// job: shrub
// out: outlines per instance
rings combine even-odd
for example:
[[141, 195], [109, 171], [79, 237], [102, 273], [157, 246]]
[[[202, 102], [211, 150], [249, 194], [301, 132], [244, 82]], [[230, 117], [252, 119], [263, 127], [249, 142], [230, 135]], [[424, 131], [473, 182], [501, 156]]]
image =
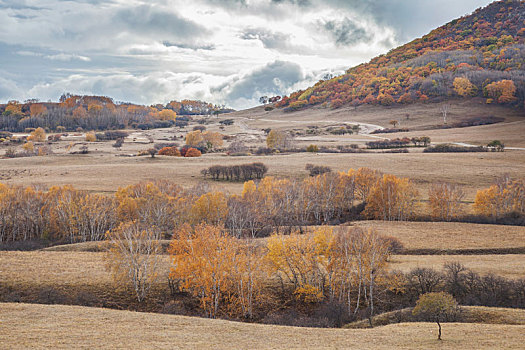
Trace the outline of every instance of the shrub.
[[186, 127], [188, 124], [188, 122], [184, 120], [180, 120], [180, 116], [175, 122], [175, 126], [181, 128]]
[[220, 124], [225, 126], [229, 126], [234, 124], [234, 120], [232, 119], [227, 119], [219, 121]]
[[227, 150], [230, 155], [241, 153], [246, 153], [248, 150], [248, 148], [243, 141], [239, 140], [235, 140], [229, 145]]
[[305, 169], [309, 171], [309, 175], [311, 176], [315, 176], [320, 175], [325, 173], [329, 173], [332, 171], [330, 167], [326, 166], [316, 166], [312, 164], [306, 164]]
[[158, 151], [158, 155], [169, 156], [173, 156], [180, 157], [181, 155], [180, 151], [176, 148], [178, 147], [164, 147]]
[[124, 142], [124, 138], [120, 138], [115, 141], [115, 142], [112, 146], [116, 148], [118, 148], [122, 147], [122, 146]]
[[42, 142], [44, 142], [46, 139], [46, 134], [44, 129], [40, 127], [30, 133], [30, 135], [28, 138], [29, 141]]
[[16, 156], [16, 150], [12, 147], [10, 147], [6, 149], [4, 156], [7, 158], [15, 158]]
[[367, 142], [366, 145], [371, 149], [384, 149], [395, 148], [408, 147], [411, 141], [410, 139], [406, 138], [401, 139], [397, 138], [399, 139], [388, 140], [384, 140]]
[[269, 148], [263, 147], [261, 147], [257, 149], [255, 153], [257, 154], [255, 155], [269, 155], [273, 153], [273, 150]]
[[152, 157], [150, 158], [154, 158], [155, 156], [158, 152], [155, 148], [151, 148], [146, 151], [148, 155], [149, 154]]
[[85, 141], [89, 142], [93, 142], [97, 141], [97, 137], [94, 132], [89, 132], [87, 133], [86, 133], [85, 137]]
[[115, 130], [117, 131], [106, 131], [103, 133], [98, 133], [96, 134], [96, 138], [98, 141], [117, 140], [122, 138], [123, 139], [129, 136], [130, 135], [126, 132], [122, 131]]
[[194, 148], [189, 148], [186, 152], [184, 156], [185, 157], [199, 157], [203, 154], [198, 149]]
[[319, 149], [317, 145], [312, 144], [310, 145], [306, 148], [307, 153], [308, 152], [310, 152], [314, 153], [319, 151]]
[[493, 140], [487, 144], [487, 147], [493, 151], [503, 152], [505, 147], [505, 146], [501, 141], [497, 140]]
[[428, 147], [423, 150], [424, 153], [454, 153], [459, 152], [457, 153], [466, 152], [488, 152], [487, 148], [483, 147], [484, 146], [472, 147], [460, 146], [448, 144], [441, 144], [437, 145]]

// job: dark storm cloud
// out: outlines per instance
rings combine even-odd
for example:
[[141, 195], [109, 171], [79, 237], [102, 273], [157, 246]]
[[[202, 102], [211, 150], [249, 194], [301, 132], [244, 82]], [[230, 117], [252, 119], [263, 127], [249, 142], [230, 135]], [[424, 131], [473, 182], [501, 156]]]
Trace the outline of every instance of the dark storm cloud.
[[351, 11], [364, 18], [368, 18], [380, 25], [387, 26], [395, 31], [398, 41], [404, 42], [423, 35], [429, 31], [459, 16], [467, 14], [471, 12], [477, 7], [485, 6], [491, 2], [491, 0], [442, 0], [438, 1], [432, 0], [315, 0], [318, 5], [338, 9]]
[[284, 94], [291, 87], [304, 79], [304, 73], [299, 65], [291, 62], [275, 61], [255, 70], [245, 76], [236, 79], [228, 84], [224, 84], [211, 90], [212, 92], [225, 93], [227, 102], [233, 102], [239, 99], [251, 100], [263, 94]]
[[[430, 30], [447, 22], [459, 16], [472, 12], [475, 8], [488, 5], [493, 0], [442, 0], [438, 1], [432, 0], [267, 0], [247, 2], [243, 0], [206, 0], [217, 6], [237, 9], [248, 12], [255, 9], [263, 15], [272, 15], [279, 16], [287, 13], [276, 12], [274, 7], [279, 6], [279, 11], [287, 11], [282, 5], [290, 5], [302, 10], [315, 10], [332, 9], [336, 11], [349, 11], [358, 16], [369, 19], [380, 25], [386, 26], [395, 31], [398, 41], [407, 41], [425, 34]], [[294, 11], [292, 8], [287, 10]]]
[[244, 40], [260, 40], [265, 48], [272, 49], [283, 50], [287, 50], [291, 47], [289, 42], [292, 35], [278, 32], [273, 32], [264, 28], [249, 28], [244, 30], [240, 37]]
[[295, 44], [292, 34], [289, 34], [280, 32], [276, 32], [263, 28], [245, 28], [242, 32], [239, 37], [244, 40], [258, 40], [262, 43], [264, 48], [287, 54], [293, 54], [312, 55], [317, 53], [317, 51], [302, 45]]
[[24, 10], [31, 10], [38, 11], [46, 9], [45, 7], [41, 7], [35, 6], [26, 5], [24, 1], [20, 1], [14, 0], [15, 1], [3, 0], [5, 1], [0, 1], [0, 9]]
[[176, 13], [150, 5], [143, 5], [132, 8], [126, 8], [118, 11], [114, 18], [117, 23], [119, 22], [132, 31], [140, 33], [142, 35], [146, 34], [153, 35], [166, 35], [171, 38], [185, 38], [190, 39], [194, 37], [199, 37], [206, 34], [210, 34], [210, 31], [203, 26], [185, 18]]
[[367, 29], [357, 24], [353, 21], [345, 17], [342, 21], [331, 20], [325, 21], [323, 24], [321, 21], [321, 25], [324, 30], [327, 31], [334, 40], [337, 45], [343, 46], [347, 46], [362, 42], [370, 41], [373, 37], [372, 33], [368, 33]]

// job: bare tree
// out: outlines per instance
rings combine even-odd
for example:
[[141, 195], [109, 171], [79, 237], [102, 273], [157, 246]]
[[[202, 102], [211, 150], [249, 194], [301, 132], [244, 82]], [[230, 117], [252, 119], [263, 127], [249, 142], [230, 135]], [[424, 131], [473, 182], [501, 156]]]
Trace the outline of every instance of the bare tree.
[[450, 104], [443, 104], [440, 109], [441, 114], [442, 112], [443, 119], [443, 123], [446, 124], [447, 124], [447, 116], [450, 110]]
[[107, 267], [111, 270], [116, 281], [123, 281], [131, 284], [135, 292], [138, 301], [142, 302], [146, 297], [157, 277], [157, 269], [162, 256], [161, 254], [160, 232], [154, 228], [141, 226], [138, 222], [134, 221], [133, 222], [123, 223], [116, 229], [108, 232], [107, 237], [110, 243], [111, 247], [107, 254]]

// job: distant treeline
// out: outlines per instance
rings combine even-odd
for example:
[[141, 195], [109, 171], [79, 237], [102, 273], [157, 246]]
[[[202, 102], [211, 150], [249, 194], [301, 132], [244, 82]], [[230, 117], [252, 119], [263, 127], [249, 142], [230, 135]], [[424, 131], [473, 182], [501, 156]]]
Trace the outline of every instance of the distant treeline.
[[230, 181], [246, 181], [256, 179], [262, 179], [267, 172], [268, 171], [268, 167], [262, 163], [258, 162], [255, 162], [250, 164], [246, 164], [229, 166], [225, 166], [215, 165], [201, 171], [201, 172], [205, 177], [209, 175], [215, 180], [218, 180], [222, 177], [223, 180]]
[[128, 103], [116, 103], [111, 98], [103, 96], [85, 96], [65, 94], [60, 97], [59, 102], [40, 102], [36, 100], [28, 100], [23, 103], [16, 101], [10, 101], [6, 104], [0, 104], [0, 130], [15, 132], [23, 132], [27, 129], [41, 127], [49, 131], [103, 130], [128, 128], [147, 129], [169, 127], [173, 125], [184, 126], [189, 119], [189, 115], [215, 115], [231, 111], [223, 106], [218, 106], [200, 101], [185, 100], [180, 102], [173, 101], [165, 105], [160, 104], [149, 106], [139, 105]]

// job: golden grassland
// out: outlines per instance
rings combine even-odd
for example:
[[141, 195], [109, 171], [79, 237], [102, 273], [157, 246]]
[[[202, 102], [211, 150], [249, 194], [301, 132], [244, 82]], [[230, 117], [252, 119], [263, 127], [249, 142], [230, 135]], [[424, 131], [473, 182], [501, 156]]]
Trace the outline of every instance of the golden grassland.
[[[478, 306], [461, 306], [456, 315], [457, 322], [466, 323], [500, 324], [517, 325], [525, 325], [525, 310], [521, 309], [502, 308]], [[413, 307], [403, 309], [384, 313], [372, 317], [374, 326], [381, 326], [403, 322], [415, 322], [415, 317], [412, 315]], [[347, 324], [342, 328], [355, 329], [370, 328], [368, 320], [361, 320]]]
[[44, 348], [121, 349], [331, 349], [415, 349], [521, 349], [525, 340], [525, 325], [501, 325], [448, 323], [443, 325], [443, 341], [436, 340], [437, 325], [430, 323], [404, 323], [369, 329], [321, 329], [263, 325], [169, 315], [144, 313], [72, 306], [16, 304], [7, 303], [0, 306], [0, 347], [10, 349]]
[[389, 268], [407, 272], [416, 267], [425, 268], [432, 268], [441, 271], [445, 263], [450, 262], [459, 262], [473, 271], [482, 275], [491, 274], [507, 278], [518, 279], [525, 277], [525, 255], [517, 254], [507, 254], [503, 255], [395, 255], [391, 257]]
[[441, 250], [452, 249], [491, 249], [525, 247], [525, 227], [521, 226], [501, 225], [492, 225], [454, 222], [395, 222], [372, 220], [374, 221], [361, 221], [352, 223], [352, 225], [374, 228], [381, 234], [398, 238], [403, 244], [406, 249], [437, 249]]

